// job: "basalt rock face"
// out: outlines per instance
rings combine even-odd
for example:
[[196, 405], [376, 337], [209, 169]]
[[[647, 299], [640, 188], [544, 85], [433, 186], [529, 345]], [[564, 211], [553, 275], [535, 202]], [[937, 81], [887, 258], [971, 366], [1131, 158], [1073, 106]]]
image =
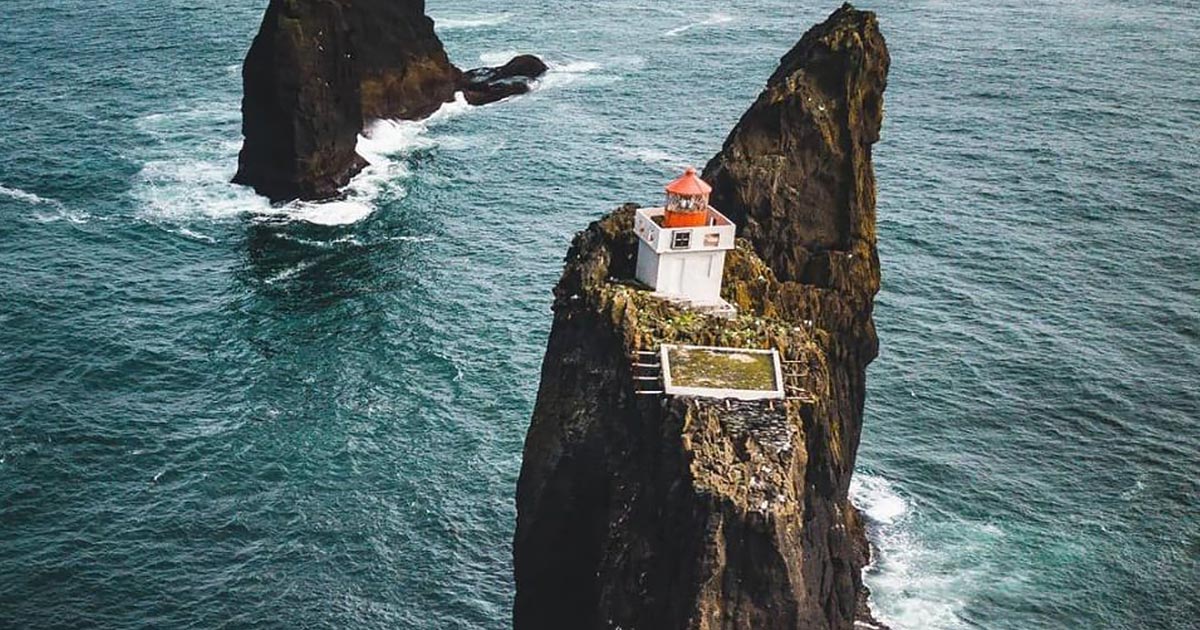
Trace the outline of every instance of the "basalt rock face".
[[478, 68], [464, 73], [463, 88], [464, 97], [471, 105], [482, 105], [494, 102], [510, 96], [527, 93], [531, 90], [533, 81], [546, 73], [548, 66], [538, 57], [531, 55], [518, 55], [503, 66]]
[[243, 133], [245, 137], [234, 182], [251, 186], [259, 193], [274, 200], [298, 198], [317, 199], [334, 196], [366, 163], [355, 151], [356, 140], [363, 121], [359, 73], [353, 59], [353, 46], [347, 24], [347, 4], [336, 0], [289, 1], [273, 0], [268, 7], [261, 26], [244, 63]]
[[[877, 140], [888, 56], [873, 15], [846, 6], [804, 36], [708, 168], [716, 206], [737, 220], [745, 236], [727, 259], [722, 296], [740, 309], [734, 320], [703, 316], [655, 298], [632, 282], [637, 240], [631, 231], [633, 207], [622, 208], [577, 235], [555, 294], [553, 323], [518, 486], [514, 566], [517, 589], [514, 616], [515, 630], [594, 628], [710, 630], [881, 627], [869, 615], [860, 574], [870, 555], [861, 519], [847, 494], [861, 432], [866, 367], [878, 350], [870, 309], [879, 284], [870, 144]], [[656, 350], [663, 342], [778, 349], [789, 366], [789, 399], [773, 403], [643, 395], [636, 352]]]
[[[780, 278], [833, 288], [838, 286], [872, 294], [878, 289], [878, 263], [875, 259], [875, 182], [870, 147], [879, 140], [883, 111], [883, 99], [890, 59], [874, 13], [855, 10], [849, 3], [806, 33], [795, 47], [785, 55], [760, 96], [728, 137], [721, 152], [707, 165], [703, 177], [714, 185], [711, 202], [733, 219]], [[857, 255], [850, 266], [835, 259], [849, 252]]]
[[878, 354], [878, 343], [873, 320], [873, 299], [880, 287], [880, 268], [876, 244], [876, 190], [870, 149], [880, 139], [889, 54], [874, 13], [859, 11], [847, 3], [810, 31], [786, 54], [764, 90], [725, 141], [722, 151], [710, 161], [703, 176], [714, 186], [711, 201], [739, 225], [739, 234], [746, 238], [779, 279], [803, 292], [805, 305], [792, 315], [829, 332], [824, 351], [830, 359], [834, 423], [842, 427], [840, 448], [846, 455], [845, 466], [821, 472], [837, 496], [846, 495], [861, 432], [866, 367]]
[[244, 64], [243, 134], [245, 138], [234, 182], [249, 185], [274, 200], [331, 198], [367, 163], [355, 153], [356, 140], [366, 121], [382, 118], [415, 119], [425, 117], [453, 98], [462, 83], [462, 72], [450, 63], [421, 0], [272, 0]]
[[462, 79], [462, 72], [450, 62], [441, 42], [435, 33], [433, 20], [425, 15], [425, 2], [421, 0], [353, 0], [348, 16], [356, 52], [361, 81], [362, 108], [365, 119], [418, 119], [428, 116], [444, 103], [452, 101]]

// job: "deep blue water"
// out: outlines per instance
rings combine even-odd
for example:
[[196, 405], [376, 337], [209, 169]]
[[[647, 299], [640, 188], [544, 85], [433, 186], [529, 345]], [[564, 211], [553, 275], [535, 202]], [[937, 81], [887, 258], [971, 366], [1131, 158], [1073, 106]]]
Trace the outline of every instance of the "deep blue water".
[[[506, 628], [509, 624], [513, 493], [549, 322], [550, 292], [572, 233], [622, 201], [650, 202], [677, 167], [709, 159], [787, 49], [834, 5], [758, 0], [649, 9], [639, 2], [551, 3], [518, 0], [494, 11], [460, 0], [428, 3], [453, 59], [464, 67], [502, 60], [516, 51], [542, 53], [555, 68], [535, 94], [473, 111], [451, 105], [426, 124], [384, 125], [362, 146], [377, 162], [345, 204], [276, 208], [229, 184], [239, 145], [240, 64], [266, 2], [3, 0], [0, 11], [0, 359], [0, 628], [112, 627]], [[1200, 617], [1200, 152], [1200, 7], [1193, 3], [1003, 0], [985, 3], [874, 2], [894, 56], [883, 140], [876, 148], [884, 287], [876, 310], [883, 352], [870, 371], [868, 413], [854, 497], [868, 511], [880, 555], [868, 575], [877, 612], [900, 628], [1195, 628]]]

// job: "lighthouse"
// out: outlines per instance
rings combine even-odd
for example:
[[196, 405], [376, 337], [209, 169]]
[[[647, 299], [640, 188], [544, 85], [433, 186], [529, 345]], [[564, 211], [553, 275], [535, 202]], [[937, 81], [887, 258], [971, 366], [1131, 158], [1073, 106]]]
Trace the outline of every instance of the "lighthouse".
[[721, 314], [733, 314], [733, 307], [720, 298], [720, 293], [726, 252], [734, 247], [735, 225], [708, 203], [712, 187], [702, 180], [693, 168], [687, 168], [684, 174], [666, 186], [666, 202], [664, 207], [637, 209], [633, 227], [639, 240], [636, 271], [636, 278], [654, 290], [655, 295], [701, 310]]

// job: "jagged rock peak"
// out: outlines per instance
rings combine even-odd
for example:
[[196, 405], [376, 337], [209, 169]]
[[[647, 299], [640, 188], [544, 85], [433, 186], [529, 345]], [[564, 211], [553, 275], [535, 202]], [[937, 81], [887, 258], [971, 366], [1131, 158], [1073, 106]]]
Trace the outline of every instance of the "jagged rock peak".
[[[727, 138], [721, 152], [708, 164], [703, 177], [715, 186], [711, 202], [734, 220], [781, 279], [874, 292], [878, 290], [878, 265], [875, 255], [875, 182], [870, 147], [879, 140], [883, 113], [883, 95], [891, 59], [875, 15], [845, 4], [820, 24], [810, 29], [784, 57], [759, 97]], [[856, 254], [858, 263], [849, 269], [845, 259], [831, 252]]]
[[[513, 617], [515, 630], [578, 628], [682, 630], [764, 630], [882, 628], [870, 615], [860, 573], [870, 556], [862, 520], [847, 496], [862, 429], [866, 368], [878, 352], [871, 307], [879, 285], [871, 146], [878, 138], [889, 57], [873, 15], [845, 6], [808, 32], [787, 56], [706, 170], [714, 205], [737, 222], [746, 237], [726, 258], [722, 298], [738, 308], [736, 320], [707, 317], [659, 299], [632, 282], [638, 239], [631, 233], [633, 209], [626, 206], [577, 235], [555, 293], [554, 318], [518, 485], [514, 566], [517, 591]], [[640, 395], [634, 352], [655, 350], [663, 342], [776, 349], [794, 369], [792, 386], [808, 394], [773, 403]]]
[[[527, 436], [517, 497], [518, 519], [513, 558], [517, 588], [514, 629], [607, 628], [790, 630], [797, 628], [850, 629], [856, 619], [869, 620], [859, 574], [869, 555], [860, 518], [845, 493], [851, 463], [846, 444], [857, 437], [835, 380], [840, 369], [826, 352], [828, 332], [795, 323], [811, 306], [815, 288], [779, 281], [743, 239], [727, 257], [723, 297], [739, 307], [735, 320], [696, 315], [631, 284], [637, 243], [632, 234], [633, 207], [625, 207], [598, 221], [576, 237], [555, 294], [554, 319], [532, 422]], [[793, 384], [815, 394], [811, 398], [771, 402], [639, 395], [631, 353], [669, 343], [778, 349], [789, 364], [803, 366]]]
[[243, 132], [245, 140], [234, 182], [249, 185], [273, 200], [332, 198], [366, 163], [355, 151], [356, 140], [365, 123], [377, 119], [418, 119], [428, 116], [462, 90], [471, 104], [484, 104], [529, 91], [531, 82], [546, 71], [545, 63], [531, 55], [521, 55], [502, 67], [476, 69], [465, 74], [450, 62], [422, 0], [271, 0], [244, 66]]

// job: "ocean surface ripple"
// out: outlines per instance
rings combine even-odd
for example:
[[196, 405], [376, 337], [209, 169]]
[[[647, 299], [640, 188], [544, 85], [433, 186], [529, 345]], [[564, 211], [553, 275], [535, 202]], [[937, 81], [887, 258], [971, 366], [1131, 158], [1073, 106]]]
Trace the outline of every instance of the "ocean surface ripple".
[[[462, 0], [429, 2], [453, 59], [465, 67], [523, 52], [544, 53], [553, 70], [533, 94], [476, 110], [453, 104], [429, 122], [379, 124], [360, 143], [373, 162], [344, 203], [272, 206], [229, 183], [240, 144], [240, 64], [266, 2], [5, 0], [0, 24], [0, 241], [0, 628], [105, 627], [508, 628], [513, 494], [550, 319], [550, 296], [569, 238], [588, 221], [624, 201], [651, 202], [676, 168], [707, 161], [799, 34], [835, 7], [773, 0], [694, 3], [685, 9], [622, 1], [564, 7], [520, 0], [488, 12]], [[883, 0], [875, 4], [894, 57], [883, 140], [876, 148], [884, 287], [876, 309], [883, 354], [871, 368], [867, 420], [853, 496], [867, 514], [878, 553], [867, 575], [877, 613], [900, 629], [1195, 628], [1200, 580], [1200, 183], [1200, 11], [1148, 0], [1041, 3], [1017, 0], [971, 5]]]

